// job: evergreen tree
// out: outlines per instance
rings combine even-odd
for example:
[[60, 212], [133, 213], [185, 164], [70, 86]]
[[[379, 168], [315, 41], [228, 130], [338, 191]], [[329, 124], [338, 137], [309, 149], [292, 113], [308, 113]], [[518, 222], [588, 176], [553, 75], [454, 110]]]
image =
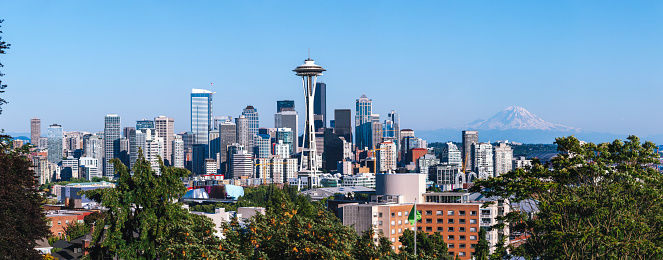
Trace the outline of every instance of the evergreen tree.
[[479, 236], [479, 240], [475, 248], [475, 259], [478, 260], [488, 260], [490, 253], [490, 246], [487, 240], [486, 239], [486, 230], [482, 227], [481, 226], [478, 236]]
[[[448, 254], [448, 249], [447, 245], [444, 241], [442, 235], [436, 232], [432, 234], [429, 234], [422, 231], [417, 231], [417, 259], [453, 259], [453, 257]], [[412, 259], [414, 256], [414, 232], [409, 229], [404, 229], [403, 233], [399, 239], [402, 245], [399, 255], [400, 259]]]
[[42, 205], [43, 198], [38, 194], [37, 183], [34, 172], [30, 169], [31, 163], [27, 157], [29, 146], [17, 147], [12, 147], [11, 137], [6, 135], [0, 135], [0, 259], [34, 259], [39, 258], [39, 253], [34, 249], [37, 240], [48, 237], [50, 232]]
[[118, 159], [112, 159], [116, 172], [120, 175], [119, 180], [115, 188], [98, 189], [84, 192], [87, 197], [100, 203], [108, 209], [104, 217], [96, 220], [96, 227], [93, 236], [93, 244], [91, 248], [89, 257], [93, 259], [202, 259], [209, 257], [213, 259], [218, 257], [220, 240], [214, 236], [214, 225], [207, 217], [189, 213], [181, 204], [174, 202], [184, 194], [186, 190], [180, 179], [190, 174], [187, 170], [171, 167], [165, 167], [160, 161], [161, 175], [157, 175], [151, 168], [149, 163], [143, 156], [139, 151], [139, 157], [132, 170], [133, 176]]

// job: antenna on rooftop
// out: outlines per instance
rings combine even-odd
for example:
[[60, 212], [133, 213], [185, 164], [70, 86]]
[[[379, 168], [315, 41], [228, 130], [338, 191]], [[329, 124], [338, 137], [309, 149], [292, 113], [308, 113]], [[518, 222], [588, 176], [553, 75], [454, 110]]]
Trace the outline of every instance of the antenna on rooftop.
[[310, 61], [310, 48], [308, 48], [308, 58]]

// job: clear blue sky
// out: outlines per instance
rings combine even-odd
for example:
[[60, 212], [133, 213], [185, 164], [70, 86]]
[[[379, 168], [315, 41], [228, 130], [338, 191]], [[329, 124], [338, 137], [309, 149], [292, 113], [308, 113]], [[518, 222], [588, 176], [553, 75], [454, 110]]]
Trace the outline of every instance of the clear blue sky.
[[246, 105], [251, 104], [259, 110], [261, 126], [272, 127], [276, 100], [294, 99], [303, 121], [304, 108], [301, 81], [291, 70], [302, 63], [309, 47], [313, 59], [328, 70], [319, 80], [327, 82], [328, 114], [332, 115], [335, 108], [354, 108], [355, 100], [364, 93], [373, 100], [373, 110], [383, 117], [393, 108], [401, 114], [402, 127], [423, 130], [460, 126], [479, 118], [487, 118], [509, 105], [522, 106], [547, 121], [599, 132], [646, 134], [661, 134], [663, 123], [659, 101], [663, 95], [663, 1], [397, 1], [172, 1], [4, 1], [0, 5], [3, 39], [13, 45], [0, 60], [4, 64], [2, 81], [9, 85], [3, 97], [9, 101], [0, 117], [0, 127], [9, 132], [28, 132], [31, 117], [42, 117], [43, 135], [48, 124], [59, 123], [65, 130], [102, 131], [105, 114], [120, 114], [123, 126], [134, 126], [137, 119], [163, 115], [174, 117], [176, 132], [189, 130], [190, 111], [189, 94], [192, 88], [212, 88], [216, 93], [213, 114], [238, 116]]

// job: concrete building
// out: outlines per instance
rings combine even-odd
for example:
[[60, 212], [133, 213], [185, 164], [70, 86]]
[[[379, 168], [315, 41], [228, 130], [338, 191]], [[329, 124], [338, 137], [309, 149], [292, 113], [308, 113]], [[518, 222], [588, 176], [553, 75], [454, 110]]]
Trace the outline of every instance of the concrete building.
[[232, 160], [232, 168], [231, 172], [232, 174], [232, 178], [251, 178], [253, 175], [253, 164], [252, 155], [248, 153], [244, 150], [237, 150], [236, 153], [231, 154]]
[[[457, 164], [442, 163], [434, 166], [429, 167], [429, 180], [434, 181], [434, 184], [439, 187], [444, 191], [451, 191], [460, 188], [464, 188], [464, 184], [470, 182], [465, 174], [462, 170], [462, 166]], [[476, 176], [476, 174], [472, 173], [467, 173], [471, 175]]]
[[417, 203], [418, 202], [422, 201], [421, 194], [426, 192], [426, 187], [425, 183], [426, 179], [426, 175], [417, 173], [391, 174], [386, 174], [378, 173], [376, 176], [376, 195], [398, 195], [402, 197], [402, 203], [414, 203], [416, 198]]
[[165, 164], [169, 166], [173, 166], [172, 158], [173, 148], [172, 148], [174, 136], [175, 136], [174, 131], [174, 118], [163, 116], [159, 116], [154, 119], [155, 126], [156, 132], [157, 130], [158, 137], [163, 139], [164, 148], [164, 152], [163, 159]]
[[[440, 163], [440, 160], [438, 159], [433, 155], [429, 154], [425, 154], [417, 159], [416, 162], [418, 172], [422, 174], [426, 174], [428, 176], [430, 167], [436, 165]], [[429, 176], [429, 180], [433, 180], [435, 179], [431, 179]]]
[[290, 158], [291, 152], [290, 154], [291, 146], [288, 144], [283, 143], [283, 140], [277, 140], [278, 143], [274, 144], [274, 155], [278, 156], [280, 158]]
[[217, 173], [217, 162], [215, 159], [207, 158], [209, 159], [205, 159], [204, 172], [205, 175], [213, 175]]
[[466, 130], [462, 132], [462, 138], [463, 148], [462, 161], [465, 162], [465, 170], [468, 171], [475, 169], [474, 162], [472, 155], [473, 151], [473, 145], [478, 142], [478, 131], [470, 131]]
[[237, 142], [237, 125], [230, 119], [224, 121], [219, 123], [218, 127], [219, 133], [219, 165], [216, 166], [221, 169], [224, 174], [227, 167], [226, 163], [228, 159], [227, 150], [228, 146], [233, 144]]
[[527, 158], [525, 157], [520, 157], [516, 159], [513, 159], [512, 164], [512, 169], [523, 168], [532, 166], [532, 160], [525, 159]]
[[57, 164], [61, 162], [63, 157], [63, 138], [64, 138], [62, 126], [55, 124], [49, 126], [47, 135], [48, 137], [48, 161], [54, 164]]
[[380, 146], [379, 145], [383, 140], [383, 127], [381, 122], [380, 124], [380, 121], [379, 114], [372, 114], [371, 117], [371, 145], [370, 149], [376, 149]]
[[31, 144], [35, 145], [36, 147], [39, 143], [39, 139], [41, 136], [41, 121], [40, 119], [35, 117], [31, 119]]
[[512, 163], [513, 151], [510, 146], [504, 143], [500, 143], [494, 147], [494, 176], [498, 176], [504, 173], [511, 171], [513, 165]]
[[114, 168], [113, 163], [109, 163], [111, 159], [119, 157], [119, 149], [116, 145], [121, 136], [120, 131], [120, 124], [121, 126], [120, 116], [113, 114], [109, 114], [105, 117], [104, 126], [104, 165], [103, 169], [104, 169], [103, 175], [109, 178], [113, 178], [114, 174]]
[[259, 117], [258, 110], [254, 107], [250, 105], [249, 105], [242, 111], [242, 115], [246, 117], [248, 122], [248, 141], [249, 143], [247, 147], [249, 148], [248, 151], [253, 151], [254, 149], [254, 137], [258, 135], [259, 123]]
[[293, 148], [294, 142], [295, 137], [294, 139], [293, 133], [291, 128], [277, 128], [276, 130], [276, 134], [275, 141], [277, 145], [281, 143], [288, 146], [288, 152], [287, 150], [288, 156], [286, 157], [282, 156], [282, 158], [288, 158], [295, 152]]
[[160, 167], [159, 160], [164, 157], [164, 139], [158, 136], [158, 134], [155, 130], [154, 132], [149, 129], [146, 130], [145, 153], [145, 159], [150, 162], [151, 168], [156, 174], [160, 174]]
[[172, 156], [171, 163], [172, 161], [172, 166], [178, 168], [183, 168], [185, 167], [184, 162], [185, 162], [184, 147], [184, 143], [181, 137], [176, 135], [173, 140], [172, 143]]
[[361, 186], [374, 189], [376, 188], [376, 175], [372, 173], [360, 173], [360, 174], [344, 176], [343, 177], [341, 186], [345, 187], [360, 186]]
[[392, 172], [396, 170], [397, 155], [396, 146], [394, 143], [389, 141], [390, 142], [383, 142], [379, 144], [379, 149], [377, 152], [378, 162], [379, 160], [378, 167], [378, 172]]
[[235, 118], [236, 130], [236, 140], [238, 144], [248, 148], [250, 147], [250, 136], [249, 127], [249, 123], [248, 118], [247, 118], [243, 115], [242, 115], [237, 118]]
[[474, 172], [479, 173], [479, 178], [494, 177], [493, 148], [490, 143], [476, 143], [472, 145], [473, 151], [472, 155], [473, 159]]
[[448, 142], [444, 144], [440, 153], [440, 162], [443, 163], [461, 165], [463, 164], [462, 159], [461, 152], [455, 144], [451, 142]]

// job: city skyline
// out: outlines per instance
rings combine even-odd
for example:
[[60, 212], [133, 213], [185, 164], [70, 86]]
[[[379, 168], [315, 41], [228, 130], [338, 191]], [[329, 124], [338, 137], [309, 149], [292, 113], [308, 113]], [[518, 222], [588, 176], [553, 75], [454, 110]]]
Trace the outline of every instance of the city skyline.
[[[353, 109], [355, 100], [364, 93], [372, 99], [374, 112], [385, 116], [391, 109], [400, 112], [402, 128], [429, 130], [455, 127], [486, 118], [508, 106], [521, 106], [551, 122], [593, 131], [640, 135], [661, 134], [661, 122], [652, 118], [657, 108], [655, 102], [647, 102], [647, 97], [663, 95], [659, 73], [663, 67], [663, 26], [663, 4], [657, 2], [593, 4], [585, 2], [527, 3], [448, 3], [426, 2], [415, 5], [397, 2], [332, 4], [315, 2], [314, 8], [323, 10], [316, 24], [298, 23], [304, 28], [294, 28], [290, 25], [299, 21], [297, 3], [194, 3], [182, 6], [169, 2], [148, 2], [126, 9], [122, 3], [103, 4], [81, 3], [75, 5], [9, 2], [1, 9], [3, 39], [13, 45], [0, 59], [5, 66], [3, 82], [8, 84], [0, 124], [7, 133], [30, 133], [30, 118], [41, 118], [42, 136], [50, 124], [60, 124], [64, 131], [103, 131], [103, 116], [117, 113], [126, 126], [132, 126], [136, 120], [164, 115], [175, 119], [175, 132], [189, 131], [189, 93], [194, 87], [218, 92], [213, 116], [238, 116], [248, 104], [264, 112], [259, 125], [270, 127], [277, 100], [294, 100], [299, 114], [304, 116], [304, 102], [299, 81], [289, 71], [306, 57], [306, 50], [311, 47], [311, 57], [330, 70], [321, 81], [329, 85], [326, 110]], [[259, 78], [242, 68], [262, 63]], [[317, 36], [302, 40], [298, 30], [318, 31]]]

